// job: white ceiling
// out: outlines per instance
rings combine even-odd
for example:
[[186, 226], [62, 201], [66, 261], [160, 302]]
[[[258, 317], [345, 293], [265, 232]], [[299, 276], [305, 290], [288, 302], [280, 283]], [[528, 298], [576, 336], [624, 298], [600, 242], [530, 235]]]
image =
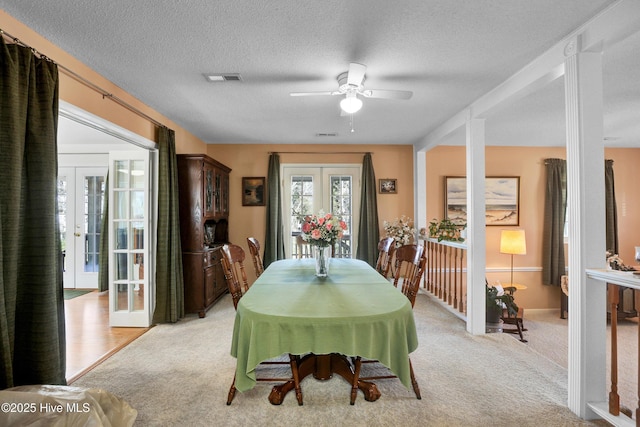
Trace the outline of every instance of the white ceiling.
[[[399, 1], [377, 0], [261, 0], [82, 1], [0, 0], [1, 8], [159, 112], [208, 143], [295, 143], [411, 144], [420, 140], [436, 127], [506, 79], [611, 4], [611, 0], [410, 0]], [[487, 145], [564, 145], [564, 98], [561, 78], [547, 87], [503, 109], [487, 119]], [[640, 36], [634, 35], [605, 52], [605, 135], [617, 138], [614, 144], [640, 146], [639, 115], [640, 109]], [[365, 89], [413, 90], [410, 101], [365, 99], [363, 109], [354, 116], [354, 132], [350, 132], [350, 117], [340, 117], [337, 97], [289, 97], [290, 92], [336, 90], [336, 76], [347, 69], [350, 61], [367, 65]], [[203, 73], [241, 73], [242, 82], [207, 83]], [[444, 143], [464, 143], [463, 132], [450, 134]], [[317, 137], [316, 133], [337, 133], [338, 137]]]

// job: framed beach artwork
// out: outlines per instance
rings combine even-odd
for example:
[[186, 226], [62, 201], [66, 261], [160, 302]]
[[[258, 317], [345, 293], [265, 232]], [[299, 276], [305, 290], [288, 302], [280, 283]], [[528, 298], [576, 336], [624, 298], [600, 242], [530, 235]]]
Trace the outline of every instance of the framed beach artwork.
[[[520, 177], [486, 177], [485, 186], [486, 225], [493, 226], [519, 226], [519, 185]], [[445, 217], [457, 224], [466, 224], [467, 220], [466, 187], [466, 177], [445, 177]]]

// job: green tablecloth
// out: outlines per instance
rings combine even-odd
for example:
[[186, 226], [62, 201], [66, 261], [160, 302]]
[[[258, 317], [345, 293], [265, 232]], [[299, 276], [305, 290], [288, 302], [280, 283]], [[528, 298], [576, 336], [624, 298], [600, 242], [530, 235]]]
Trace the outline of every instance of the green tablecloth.
[[409, 353], [417, 348], [418, 343], [412, 307], [407, 298], [397, 289], [363, 261], [348, 259], [331, 259], [329, 277], [322, 279], [316, 277], [314, 259], [283, 260], [272, 263], [241, 299], [237, 307], [231, 351], [231, 355], [237, 358], [236, 387], [240, 392], [252, 389], [256, 382], [255, 367], [262, 361], [288, 353], [295, 354], [321, 354], [338, 353], [350, 356], [356, 355], [378, 360], [393, 371], [408, 389], [410, 385]]

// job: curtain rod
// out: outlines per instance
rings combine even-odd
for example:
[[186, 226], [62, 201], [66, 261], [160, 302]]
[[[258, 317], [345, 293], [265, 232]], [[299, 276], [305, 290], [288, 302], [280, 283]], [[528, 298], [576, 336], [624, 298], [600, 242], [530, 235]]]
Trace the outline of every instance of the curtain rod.
[[156, 125], [157, 126], [166, 128], [166, 126], [116, 96], [112, 94], [66, 67], [54, 61], [54, 60], [38, 51], [20, 40], [1, 29], [0, 30], [0, 35], [6, 37], [9, 41], [29, 49], [36, 55], [43, 59], [51, 62], [57, 65], [60, 70], [65, 74], [69, 76], [93, 90], [101, 94], [103, 98], [107, 98], [143, 118]]
[[359, 151], [353, 152], [322, 152], [300, 151], [279, 151], [277, 152], [269, 152], [269, 154], [374, 154], [370, 152], [357, 152]]

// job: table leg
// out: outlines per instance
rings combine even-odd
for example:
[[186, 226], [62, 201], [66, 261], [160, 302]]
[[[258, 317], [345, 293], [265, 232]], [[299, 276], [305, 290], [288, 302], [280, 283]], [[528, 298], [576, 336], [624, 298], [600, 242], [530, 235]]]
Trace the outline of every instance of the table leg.
[[[322, 380], [329, 380], [334, 372], [344, 378], [349, 384], [353, 384], [354, 373], [350, 364], [346, 356], [336, 353], [328, 355], [319, 355], [309, 354], [303, 357], [298, 365], [298, 375], [300, 383], [307, 375], [313, 374], [315, 379]], [[269, 402], [274, 405], [280, 405], [288, 392], [295, 388], [294, 382], [291, 380], [285, 383], [274, 386], [269, 396]], [[366, 400], [372, 402], [377, 400], [381, 395], [375, 383], [358, 380], [358, 387], [363, 393]]]

